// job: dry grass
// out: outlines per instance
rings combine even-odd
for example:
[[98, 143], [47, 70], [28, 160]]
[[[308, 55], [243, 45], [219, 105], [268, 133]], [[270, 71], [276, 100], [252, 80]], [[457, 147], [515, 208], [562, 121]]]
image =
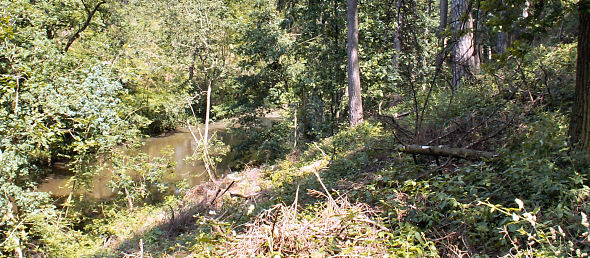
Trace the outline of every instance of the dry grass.
[[234, 240], [227, 243], [222, 249], [231, 250], [225, 255], [238, 257], [259, 256], [267, 256], [274, 253], [279, 253], [286, 256], [317, 256], [336, 255], [377, 255], [386, 253], [387, 249], [380, 236], [380, 232], [389, 230], [372, 220], [377, 211], [362, 203], [353, 204], [345, 197], [341, 197], [335, 200], [321, 192], [310, 190], [311, 195], [321, 196], [327, 200], [313, 216], [306, 216], [298, 211], [297, 199], [292, 205], [288, 206], [281, 204], [275, 206], [256, 217], [251, 224], [246, 225], [245, 233], [236, 236]]

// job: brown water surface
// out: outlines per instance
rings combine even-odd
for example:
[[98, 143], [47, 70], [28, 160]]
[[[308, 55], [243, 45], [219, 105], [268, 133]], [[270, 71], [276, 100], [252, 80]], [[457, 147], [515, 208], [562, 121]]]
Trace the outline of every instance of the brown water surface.
[[[145, 140], [145, 145], [141, 147], [141, 151], [149, 155], [149, 157], [159, 157], [163, 155], [161, 152], [165, 147], [171, 147], [174, 152], [171, 158], [176, 164], [173, 174], [164, 175], [164, 181], [171, 182], [175, 182], [186, 180], [190, 186], [196, 185], [208, 180], [208, 178], [204, 164], [200, 160], [189, 162], [185, 161], [186, 157], [193, 155], [195, 148], [195, 142], [188, 128], [181, 128], [174, 132], [165, 135], [147, 138]], [[50, 175], [44, 179], [39, 186], [38, 191], [51, 193], [54, 197], [62, 197], [67, 196], [72, 192], [72, 187], [69, 182], [72, 177], [65, 167], [55, 167]], [[83, 194], [94, 199], [109, 199], [114, 194], [108, 186], [112, 174], [112, 166], [109, 165], [109, 161], [104, 158], [100, 158], [97, 162], [105, 165], [103, 171], [94, 176], [89, 188], [77, 191], [77, 194]], [[227, 120], [210, 124], [210, 134], [215, 133], [222, 137], [223, 141], [227, 144], [231, 144], [233, 140], [231, 136], [225, 134], [225, 129], [228, 124]], [[228, 158], [217, 167], [217, 173], [223, 173], [228, 170], [227, 165]], [[198, 131], [193, 130], [198, 138], [199, 136]], [[200, 126], [201, 131], [204, 131], [203, 126]], [[132, 151], [127, 155], [134, 155]]]

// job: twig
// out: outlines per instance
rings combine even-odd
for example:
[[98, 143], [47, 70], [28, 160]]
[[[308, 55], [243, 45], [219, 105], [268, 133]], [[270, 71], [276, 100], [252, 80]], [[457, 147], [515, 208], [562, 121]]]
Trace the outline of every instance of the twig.
[[379, 224], [374, 221], [367, 219], [353, 219], [355, 220], [353, 221], [364, 222], [379, 228], [380, 229], [387, 232], [390, 232], [390, 229], [387, 228], [382, 225]]
[[435, 242], [437, 242], [448, 238], [456, 234], [456, 232], [453, 232], [443, 237], [435, 239], [430, 239], [430, 241]]
[[324, 184], [319, 175], [317, 172], [317, 171], [314, 170], [314, 173], [318, 180], [321, 185], [326, 193], [326, 194], [329, 199], [330, 200], [335, 203], [335, 201], [332, 197], [330, 193]]
[[220, 191], [217, 191], [216, 195], [214, 197], [210, 203], [212, 205], [214, 203], [218, 196], [223, 196], [229, 189], [230, 188], [234, 185], [235, 181], [232, 181], [225, 189], [220, 195], [218, 195]]
[[327, 157], [326, 153], [318, 146], [316, 142], [313, 142], [313, 146], [319, 150], [325, 158], [326, 157]]
[[[210, 166], [211, 165], [210, 161], [208, 157], [207, 148], [205, 147], [202, 155], [202, 159], [210, 179], [216, 186], [217, 184], [216, 178], [215, 176], [212, 172]], [[189, 120], [187, 118], [187, 124], [190, 132], [193, 138], [197, 143], [201, 142], [197, 137], [191, 128], [191, 125]], [[201, 134], [201, 140], [203, 136]], [[200, 131], [199, 129], [199, 133], [201, 133]]]
[[[412, 133], [408, 130], [404, 128], [395, 121], [397, 118], [409, 115], [409, 112], [406, 112], [399, 115], [395, 114], [394, 116], [380, 115], [376, 116], [382, 118], [386, 118], [390, 119], [391, 123], [392, 123], [393, 127], [402, 133], [404, 137], [412, 139], [414, 138], [410, 136], [410, 133]], [[399, 141], [403, 144], [403, 143], [400, 138], [394, 135], [398, 140]]]
[[511, 125], [514, 120], [517, 116], [516, 114], [510, 121], [506, 122], [504, 126], [499, 129], [495, 132], [481, 139], [474, 142], [473, 142], [467, 146], [466, 147], [466, 148], [470, 148], [477, 144], [478, 144], [496, 136], [503, 131], [510, 125]]

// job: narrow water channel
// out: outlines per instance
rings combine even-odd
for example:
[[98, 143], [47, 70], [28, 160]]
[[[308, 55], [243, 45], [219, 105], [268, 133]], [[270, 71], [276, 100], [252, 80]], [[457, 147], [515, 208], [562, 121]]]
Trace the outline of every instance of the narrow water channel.
[[[151, 137], [145, 139], [145, 144], [141, 147], [140, 151], [148, 154], [150, 158], [163, 156], [161, 152], [164, 148], [171, 147], [174, 152], [171, 158], [176, 164], [173, 175], [164, 175], [164, 181], [171, 182], [175, 182], [186, 180], [190, 186], [194, 186], [208, 180], [208, 177], [203, 162], [199, 160], [190, 162], [185, 161], [185, 157], [193, 155], [195, 148], [195, 142], [188, 128], [181, 128], [176, 131], [162, 136]], [[46, 177], [39, 186], [38, 191], [50, 193], [53, 197], [61, 197], [68, 196], [72, 190], [72, 186], [68, 184], [72, 176], [64, 166], [60, 168], [56, 167], [53, 173]], [[107, 163], [105, 169], [94, 177], [89, 189], [81, 189], [75, 194], [83, 194], [86, 196], [97, 200], [110, 198], [113, 194], [108, 185], [111, 179], [112, 172]], [[227, 145], [233, 142], [232, 136], [225, 133], [228, 122], [223, 121], [212, 123], [209, 127], [211, 134], [215, 132], [220, 136]], [[230, 157], [229, 156], [217, 166], [217, 173], [224, 173], [228, 170], [227, 161]], [[99, 163], [109, 162], [99, 157]], [[129, 155], [133, 155], [131, 151]]]

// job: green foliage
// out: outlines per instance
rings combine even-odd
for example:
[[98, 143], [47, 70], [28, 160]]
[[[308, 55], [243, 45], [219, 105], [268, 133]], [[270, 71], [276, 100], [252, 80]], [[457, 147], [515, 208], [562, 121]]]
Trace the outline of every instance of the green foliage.
[[[195, 139], [196, 143], [196, 147], [193, 155], [185, 157], [185, 161], [193, 161], [199, 160], [206, 164], [205, 166], [212, 170], [213, 173], [216, 174], [217, 168], [228, 154], [230, 150], [230, 146], [226, 145], [223, 138], [217, 132], [213, 132], [207, 141], [206, 147], [201, 138]], [[199, 136], [205, 137], [201, 135], [200, 128], [196, 128], [199, 130]]]
[[[171, 159], [174, 154], [174, 150], [170, 147], [162, 149], [162, 157], [149, 157], [148, 155], [137, 150], [115, 150], [112, 155], [110, 160], [113, 166], [111, 182], [109, 186], [116, 192], [120, 199], [124, 199], [128, 202], [134, 203], [138, 202], [142, 203], [151, 202], [155, 199], [159, 198], [161, 194], [166, 193], [171, 186], [163, 182], [163, 178], [167, 175], [172, 174], [176, 165]], [[137, 152], [137, 155], [127, 155], [123, 152]]]
[[567, 235], [560, 225], [555, 225], [553, 221], [538, 221], [537, 216], [541, 210], [537, 208], [529, 213], [526, 209], [523, 201], [519, 199], [514, 199], [519, 208], [506, 208], [502, 206], [484, 202], [480, 204], [490, 207], [490, 213], [497, 211], [512, 219], [505, 222], [503, 228], [500, 232], [513, 248], [513, 254], [516, 256], [558, 256], [567, 254], [573, 256], [587, 256], [590, 250], [587, 245], [581, 245], [577, 242], [586, 240], [588, 236], [590, 228], [586, 214], [582, 211], [580, 214], [580, 221], [567, 226], [568, 229], [576, 229], [573, 233], [578, 235]]
[[244, 117], [261, 116], [269, 109], [274, 109], [289, 101], [291, 96], [290, 92], [294, 78], [293, 74], [298, 72], [294, 67], [295, 61], [290, 55], [294, 41], [293, 37], [282, 26], [283, 19], [277, 10], [274, 1], [252, 1], [251, 7], [246, 12], [250, 18], [238, 26], [233, 41], [236, 46], [233, 52], [240, 56], [238, 63], [241, 73], [233, 78], [224, 90], [229, 93], [223, 100], [222, 105], [231, 110], [233, 114]]
[[239, 127], [231, 128], [229, 134], [241, 139], [231, 147], [230, 153], [234, 154], [233, 158], [234, 162], [241, 162], [236, 166], [241, 166], [247, 162], [249, 163], [244, 165], [250, 165], [271, 164], [278, 159], [283, 157], [292, 150], [293, 145], [293, 131], [291, 123], [288, 119], [282, 119], [278, 121], [269, 120], [266, 123], [271, 125], [264, 125], [261, 127]]
[[[135, 135], [136, 129], [132, 120], [126, 120], [127, 107], [122, 105], [121, 98], [126, 93], [121, 84], [115, 80], [107, 65], [101, 62], [100, 56], [68, 55], [61, 52], [63, 47], [61, 33], [69, 29], [83, 9], [69, 1], [55, 1], [36, 3], [25, 1], [2, 1], [0, 5], [5, 12], [2, 18], [3, 43], [0, 47], [0, 163], [1, 170], [0, 183], [3, 193], [0, 199], [3, 218], [0, 223], [0, 232], [8, 240], [2, 246], [2, 253], [7, 254], [16, 252], [30, 255], [36, 252], [59, 255], [64, 253], [64, 246], [79, 244], [75, 241], [77, 233], [70, 228], [69, 221], [57, 210], [46, 194], [35, 192], [35, 182], [43, 172], [38, 168], [57, 159], [71, 158], [75, 173], [84, 174], [89, 157]], [[48, 12], [56, 15], [46, 16]]]
[[[564, 123], [564, 115], [541, 113], [512, 137], [510, 148], [504, 150], [501, 161], [489, 163], [482, 162], [464, 166], [452, 171], [434, 175], [420, 180], [412, 179], [422, 173], [423, 168], [394, 165], [380, 172], [376, 182], [375, 194], [380, 197], [392, 221], [399, 220], [415, 223], [437, 237], [438, 232], [458, 232], [468, 239], [468, 243], [482, 253], [510, 252], [511, 248], [518, 246], [516, 251], [533, 256], [562, 253], [574, 253], [576, 249], [585, 250], [585, 245], [574, 240], [585, 232], [585, 227], [571, 225], [565, 226], [564, 221], [572, 220], [582, 212], [587, 212], [584, 198], [579, 198], [588, 189], [584, 184], [589, 161], [577, 155], [570, 156], [567, 141], [567, 128]], [[485, 203], [493, 209], [499, 209], [495, 204], [510, 206], [515, 198], [522, 199], [526, 204], [534, 206], [534, 211], [518, 213], [526, 221], [530, 221], [532, 215], [538, 215], [539, 225], [542, 229], [536, 229], [533, 223], [521, 230], [520, 223], [512, 223], [510, 219], [496, 213], [489, 213], [490, 210], [478, 204]], [[559, 225], [567, 229], [559, 241], [555, 240], [558, 235], [549, 235], [550, 229], [557, 230]], [[508, 240], [507, 235], [520, 239], [514, 243]], [[378, 187], [383, 183], [387, 188]], [[529, 243], [536, 240], [539, 244]]]
[[542, 45], [538, 47], [528, 49], [524, 55], [511, 57], [507, 59], [502, 59], [484, 66], [486, 73], [483, 79], [499, 91], [508, 88], [518, 88], [524, 90], [516, 93], [517, 98], [524, 99], [538, 96], [542, 97], [542, 101], [547, 104], [547, 108], [554, 109], [559, 108], [573, 100], [576, 59], [576, 53], [577, 49], [576, 44], [562, 44], [553, 46], [546, 46]]
[[[373, 162], [379, 152], [374, 149], [378, 146], [386, 146], [391, 137], [390, 135], [384, 132], [381, 125], [365, 122], [354, 127], [354, 128], [342, 131], [322, 143], [319, 147], [322, 151], [322, 155], [328, 155], [332, 161], [331, 168], [340, 173], [329, 175], [337, 179], [341, 177], [354, 178], [358, 173], [362, 173], [362, 169]], [[304, 156], [318, 157], [318, 153], [317, 148], [311, 148]]]
[[[240, 127], [231, 130], [244, 140], [230, 147], [214, 136], [209, 142], [210, 165], [215, 165], [229, 152], [246, 165], [277, 164], [265, 170], [273, 196], [269, 202], [293, 202], [295, 186], [320, 189], [314, 174], [319, 172], [327, 185], [383, 209], [378, 222], [389, 227], [378, 238], [397, 256], [445, 256], [461, 250], [486, 255], [549, 256], [582, 256], [590, 250], [588, 243], [588, 157], [569, 149], [567, 136], [568, 114], [573, 95], [576, 50], [576, 1], [482, 0], [473, 5], [475, 42], [483, 68], [456, 91], [447, 91], [452, 68], [444, 63], [451, 44], [448, 30], [438, 31], [438, 1], [361, 1], [359, 7], [361, 72], [366, 115], [411, 113], [396, 120], [411, 136], [392, 135], [388, 125], [369, 122], [344, 130], [346, 119], [346, 5], [344, 1], [197, 0], [177, 1], [106, 1], [89, 22], [89, 26], [76, 35], [93, 7], [102, 1], [49, 0], [45, 1], [0, 1], [0, 203], [0, 254], [8, 256], [64, 256], [101, 255], [102, 240], [118, 234], [129, 239], [144, 226], [135, 216], [146, 219], [162, 213], [162, 207], [142, 207], [133, 212], [119, 211], [125, 205], [161, 198], [172, 186], [161, 183], [175, 165], [169, 161], [171, 150], [161, 158], [150, 158], [144, 154], [126, 155], [114, 145], [132, 141], [140, 132], [154, 134], [177, 128], [193, 111], [201, 120], [205, 113], [207, 87], [212, 87], [212, 118], [240, 117]], [[93, 219], [84, 217], [83, 208], [74, 212], [69, 199], [60, 210], [50, 196], [35, 191], [37, 183], [55, 161], [68, 162], [76, 187], [86, 187], [100, 170], [94, 164], [98, 154], [111, 152], [113, 167], [112, 186], [118, 196]], [[392, 155], [389, 150], [401, 141], [471, 147], [499, 152], [499, 159], [479, 162], [451, 162], [452, 166], [433, 166], [430, 158]], [[199, 224], [183, 248], [209, 255], [228, 238], [210, 228], [232, 229], [231, 223], [198, 217]], [[317, 219], [323, 205], [306, 199], [303, 219]], [[497, 55], [496, 39], [501, 31], [512, 35], [507, 53]], [[154, 227], [143, 236], [147, 246], [156, 246], [165, 233]], [[260, 117], [281, 107], [290, 110], [281, 120], [267, 123]], [[355, 220], [343, 220], [351, 225], [351, 237], [361, 235], [364, 227]], [[71, 38], [76, 40], [66, 54], [64, 47]], [[97, 205], [82, 206], [97, 214]], [[177, 204], [168, 197], [164, 204]], [[84, 231], [73, 230], [85, 226]]]

